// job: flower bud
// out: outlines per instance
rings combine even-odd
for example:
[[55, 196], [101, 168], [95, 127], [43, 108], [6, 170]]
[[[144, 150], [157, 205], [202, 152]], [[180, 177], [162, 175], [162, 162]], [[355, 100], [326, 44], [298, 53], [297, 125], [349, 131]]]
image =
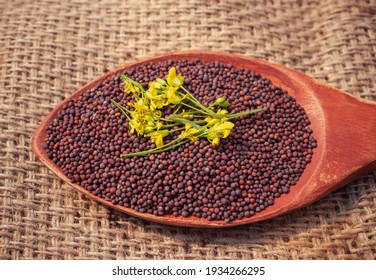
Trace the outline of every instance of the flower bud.
[[214, 104], [218, 105], [223, 108], [225, 108], [229, 106], [231, 104], [223, 97], [219, 97]]

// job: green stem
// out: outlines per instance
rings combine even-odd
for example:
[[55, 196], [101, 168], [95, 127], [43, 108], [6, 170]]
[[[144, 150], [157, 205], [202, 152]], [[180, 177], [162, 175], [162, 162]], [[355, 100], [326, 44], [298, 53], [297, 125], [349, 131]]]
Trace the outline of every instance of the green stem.
[[192, 118], [205, 118], [208, 116], [206, 115], [192, 115]]
[[208, 115], [214, 118], [218, 118], [220, 119], [224, 117], [226, 115], [214, 113], [213, 111], [209, 110], [201, 104], [199, 103], [195, 105], [198, 105], [201, 109], [203, 110], [201, 110], [190, 105], [182, 102], [181, 104], [194, 110], [205, 115]]
[[119, 75], [127, 82], [128, 82], [132, 84], [140, 89], [143, 94], [145, 91], [141, 84], [133, 80], [124, 74]]
[[[176, 122], [173, 124], [164, 125], [160, 128], [163, 129], [170, 128], [176, 126], [185, 125], [186, 122], [182, 123], [184, 122]], [[205, 124], [208, 123], [204, 120], [198, 120], [200, 121], [196, 121], [192, 122], [195, 123], [197, 125]]]
[[207, 131], [202, 129], [202, 133], [196, 136], [199, 138], [204, 137], [202, 136], [207, 136]]
[[162, 118], [161, 116], [160, 120], [168, 122], [175, 122], [169, 118], [170, 117], [166, 118]]
[[247, 111], [235, 114], [230, 114], [226, 116], [228, 119], [232, 119], [247, 115], [254, 114], [261, 112], [266, 110], [266, 108], [258, 108], [260, 109], [250, 110], [252, 111]]
[[116, 100], [110, 99], [112, 103], [116, 105], [119, 109], [123, 109], [124, 110], [128, 113], [130, 114], [133, 113], [124, 106], [115, 101]]
[[192, 118], [205, 118], [209, 115], [205, 114], [196, 115], [194, 114], [198, 112], [196, 111], [191, 110], [191, 111], [184, 112], [179, 114], [173, 114], [168, 116], [168, 118], [173, 117], [181, 117], [186, 118], [183, 116], [190, 115], [191, 117]]
[[172, 115], [174, 115], [180, 110], [181, 106], [181, 105], [180, 103], [175, 111], [174, 111]]
[[189, 91], [182, 86], [180, 88], [184, 90], [192, 99], [196, 101], [196, 102], [201, 104], [201, 102], [194, 97]]
[[182, 102], [181, 104], [196, 111], [197, 112], [201, 112], [199, 113], [206, 114], [207, 116], [207, 112], [203, 111], [201, 111], [201, 110], [190, 105]]
[[[140, 156], [144, 156], [148, 155], [162, 152], [167, 151], [174, 148], [189, 142], [189, 139], [187, 139], [183, 140], [178, 143], [176, 143], [176, 142], [181, 139], [178, 139], [178, 138], [161, 147], [139, 152], [126, 154], [122, 154], [121, 157], [127, 157]], [[171, 145], [170, 144], [172, 143], [175, 143], [177, 144]]]
[[199, 107], [209, 115], [216, 118], [220, 118], [220, 119], [224, 117], [224, 115], [215, 113], [207, 107], [205, 106], [198, 100], [186, 89], [182, 86], [180, 88], [184, 90], [187, 94], [188, 95], [189, 95], [188, 99], [191, 101], [193, 101], [193, 103]]
[[193, 125], [191, 126], [197, 129], [199, 129], [202, 127], [200, 126], [195, 122], [191, 121], [190, 121], [186, 119], [182, 118], [177, 118], [173, 117], [175, 118], [171, 118], [171, 120], [186, 124], [187, 123]]
[[172, 124], [164, 125], [160, 128], [163, 129], [170, 128], [175, 126], [184, 125], [183, 123], [174, 123]]
[[168, 132], [171, 133], [185, 129], [183, 128], [185, 127], [181, 127], [170, 131]]
[[126, 108], [115, 101], [116, 100], [111, 99], [111, 102], [126, 116], [129, 121], [131, 121], [131, 120], [127, 113], [126, 114], [126, 110], [128, 113], [132, 113], [130, 111], [126, 109]]

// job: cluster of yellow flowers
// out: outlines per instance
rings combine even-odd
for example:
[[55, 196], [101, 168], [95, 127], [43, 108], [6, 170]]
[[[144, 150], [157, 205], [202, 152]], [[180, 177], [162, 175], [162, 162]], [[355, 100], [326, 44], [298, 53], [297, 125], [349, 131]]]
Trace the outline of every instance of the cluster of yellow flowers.
[[[123, 74], [121, 76], [125, 85], [124, 92], [132, 95], [136, 101], [127, 105], [134, 109], [131, 110], [115, 101], [111, 100], [128, 119], [131, 133], [136, 133], [141, 136], [148, 137], [155, 143], [156, 148], [150, 150], [121, 155], [124, 157], [139, 156], [166, 151], [190, 141], [194, 142], [201, 138], [205, 138], [214, 146], [219, 145], [221, 140], [229, 136], [234, 125], [230, 120], [238, 117], [260, 112], [265, 110], [264, 108], [243, 112], [236, 114], [231, 114], [225, 109], [231, 104], [222, 97], [217, 99], [214, 103], [206, 107], [199, 101], [183, 86], [184, 78], [181, 74], [176, 74], [176, 68], [172, 66], [169, 70], [166, 80], [159, 78], [149, 83], [149, 87], [146, 91], [140, 84]], [[181, 131], [180, 135], [167, 143], [163, 143], [166, 136], [178, 131]], [[174, 112], [168, 116], [162, 115], [162, 109], [166, 107], [174, 108]]]

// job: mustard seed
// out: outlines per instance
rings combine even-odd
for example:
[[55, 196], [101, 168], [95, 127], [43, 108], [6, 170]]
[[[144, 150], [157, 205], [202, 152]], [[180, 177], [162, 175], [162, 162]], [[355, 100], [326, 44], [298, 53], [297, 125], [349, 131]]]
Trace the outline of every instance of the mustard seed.
[[[189, 61], [183, 60], [144, 64], [127, 70], [125, 74], [145, 87], [158, 77], [164, 77], [173, 65], [185, 78], [185, 85], [192, 94], [206, 106], [220, 97], [224, 97], [232, 104], [227, 108], [230, 114], [260, 108], [268, 108], [264, 112], [234, 120], [235, 125], [229, 137], [215, 148], [206, 141], [196, 141], [169, 151], [144, 157], [120, 158], [121, 154], [132, 153], [147, 150], [156, 146], [147, 139], [139, 137], [129, 132], [127, 119], [110, 100], [112, 99], [125, 106], [133, 101], [132, 96], [124, 93], [122, 80], [119, 75], [114, 75], [67, 103], [47, 128], [46, 142], [44, 147], [50, 159], [60, 167], [70, 180], [102, 199], [143, 213], [203, 218], [209, 220], [223, 220], [227, 222], [250, 217], [274, 204], [275, 199], [288, 194], [290, 190], [298, 181], [306, 167], [312, 160], [313, 152], [317, 145], [310, 128], [310, 122], [304, 110], [287, 91], [274, 85], [267, 79], [252, 71], [244, 69], [236, 69], [232, 66], [219, 63], [205, 63], [199, 60]], [[116, 215], [110, 211], [106, 214], [111, 221], [117, 220]]]

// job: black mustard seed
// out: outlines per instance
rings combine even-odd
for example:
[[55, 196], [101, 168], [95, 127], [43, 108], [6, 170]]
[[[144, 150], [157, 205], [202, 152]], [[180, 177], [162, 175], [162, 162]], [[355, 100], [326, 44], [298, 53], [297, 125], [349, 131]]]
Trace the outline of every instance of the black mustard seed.
[[[275, 199], [289, 192], [290, 188], [296, 184], [313, 155], [313, 151], [317, 144], [309, 127], [310, 122], [303, 108], [284, 90], [274, 85], [267, 79], [249, 70], [237, 69], [230, 65], [183, 60], [141, 65], [124, 72], [128, 76], [137, 81], [147, 88], [148, 82], [158, 77], [164, 77], [172, 66], [176, 66], [178, 72], [185, 76], [185, 87], [191, 92], [205, 105], [214, 101], [219, 97], [225, 97], [232, 105], [227, 109], [232, 113], [266, 107], [268, 111], [234, 120], [235, 126], [230, 136], [217, 147], [213, 147], [205, 140], [189, 143], [167, 152], [144, 157], [120, 158], [121, 154], [141, 151], [156, 147], [148, 139], [139, 137], [129, 132], [126, 119], [110, 101], [111, 98], [124, 105], [132, 101], [132, 97], [123, 92], [123, 85], [119, 76], [112, 76], [92, 89], [85, 92], [76, 99], [71, 99], [47, 129], [45, 148], [50, 159], [59, 166], [72, 182], [80, 185], [93, 194], [112, 203], [157, 216], [170, 215], [188, 217], [193, 216], [209, 220], [223, 220], [227, 222], [237, 219], [248, 218], [274, 204]], [[107, 213], [110, 219], [115, 220], [113, 213]]]

